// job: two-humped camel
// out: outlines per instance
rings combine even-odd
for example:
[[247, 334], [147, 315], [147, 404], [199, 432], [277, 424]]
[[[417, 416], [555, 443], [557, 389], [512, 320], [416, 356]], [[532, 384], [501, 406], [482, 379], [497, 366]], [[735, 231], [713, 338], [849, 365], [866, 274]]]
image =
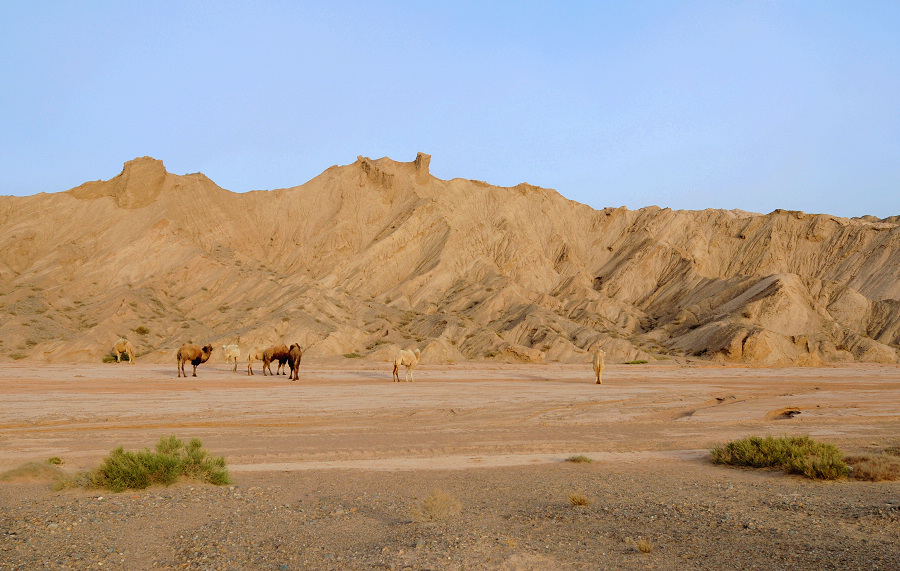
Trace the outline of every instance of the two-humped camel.
[[117, 364], [121, 361], [119, 360], [123, 354], [127, 355], [130, 364], [135, 364], [134, 350], [132, 344], [127, 340], [123, 338], [119, 338], [115, 344], [113, 350], [116, 355]]
[[265, 348], [255, 348], [250, 350], [248, 354], [248, 375], [254, 375], [252, 370], [252, 366], [255, 361], [263, 361], [265, 350]]
[[184, 370], [184, 364], [189, 361], [193, 366], [193, 372], [192, 376], [196, 377], [196, 370], [199, 364], [205, 363], [210, 357], [214, 347], [210, 343], [203, 347], [193, 344], [188, 343], [183, 345], [176, 354], [178, 371], [178, 377], [187, 376]]
[[222, 346], [226, 363], [234, 362], [234, 366], [233, 371], [237, 372], [236, 371], [237, 363], [240, 356], [240, 350], [238, 345], [234, 344], [230, 345], [226, 345]]
[[605, 353], [602, 349], [598, 349], [595, 353], [593, 357], [593, 368], [595, 372], [596, 376], [596, 384], [602, 384], [601, 376], [604, 368], [605, 362]]
[[406, 374], [405, 381], [411, 382], [414, 381], [412, 373], [413, 368], [418, 364], [420, 356], [420, 351], [417, 347], [414, 351], [404, 350], [400, 350], [394, 360], [393, 371], [393, 378], [395, 382], [400, 382], [398, 370], [400, 366], [406, 366]]
[[290, 375], [293, 382], [299, 380], [299, 367], [302, 357], [302, 348], [297, 344], [292, 344], [288, 352], [288, 364], [291, 371]]
[[[266, 370], [268, 369], [269, 374], [275, 375], [280, 374], [287, 374], [282, 371], [288, 359], [289, 349], [284, 343], [280, 345], [271, 347], [265, 350], [263, 354], [263, 373], [266, 374]], [[271, 364], [273, 360], [278, 360], [278, 366], [275, 374], [272, 373], [271, 368]]]

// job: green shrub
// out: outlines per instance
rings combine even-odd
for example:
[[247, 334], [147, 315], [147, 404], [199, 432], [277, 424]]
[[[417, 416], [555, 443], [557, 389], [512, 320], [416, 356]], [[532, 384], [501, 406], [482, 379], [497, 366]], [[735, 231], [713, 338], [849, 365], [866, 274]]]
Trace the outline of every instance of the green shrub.
[[62, 459], [58, 457], [55, 456], [50, 458], [46, 461], [47, 464], [58, 465], [62, 464]]
[[623, 363], [626, 364], [645, 364], [649, 362], [646, 360], [632, 360], [634, 361], [630, 361]]
[[136, 328], [135, 327], [134, 332], [140, 335], [146, 335], [150, 333], [150, 329], [144, 326], [140, 326]]
[[593, 459], [584, 455], [574, 455], [566, 458], [565, 462], [582, 463], [590, 463], [594, 461]]
[[363, 356], [355, 352], [353, 352], [342, 355], [346, 358], [351, 359], [356, 358], [360, 358]]
[[764, 438], [756, 436], [730, 442], [721, 447], [714, 448], [711, 452], [715, 463], [756, 468], [780, 468], [790, 474], [801, 474], [814, 479], [832, 480], [844, 477], [849, 473], [849, 469], [842, 459], [842, 454], [838, 448], [831, 444], [815, 442], [807, 436], [774, 438], [770, 436]]
[[125, 450], [121, 447], [114, 450], [92, 474], [92, 485], [120, 492], [129, 489], [144, 489], [153, 484], [172, 485], [182, 476], [217, 485], [229, 484], [230, 480], [223, 457], [211, 457], [202, 447], [201, 440], [191, 439], [187, 446], [174, 436], [160, 438], [155, 451], [147, 449], [135, 452]]

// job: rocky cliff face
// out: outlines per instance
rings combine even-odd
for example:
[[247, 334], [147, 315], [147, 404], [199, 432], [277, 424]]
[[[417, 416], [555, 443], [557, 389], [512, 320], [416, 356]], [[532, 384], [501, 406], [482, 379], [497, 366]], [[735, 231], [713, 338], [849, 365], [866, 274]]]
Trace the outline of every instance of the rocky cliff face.
[[332, 167], [308, 183], [294, 188], [237, 194], [221, 189], [202, 174], [179, 176], [167, 172], [160, 161], [146, 157], [129, 162], [112, 180], [90, 182], [64, 193], [0, 198], [0, 360], [100, 361], [120, 335], [133, 340], [141, 360], [168, 362], [182, 342], [240, 343], [243, 349], [284, 341], [301, 343], [312, 358], [351, 354], [386, 360], [400, 347], [422, 347], [424, 363], [490, 358], [539, 362], [553, 360], [587, 362], [593, 349], [603, 346], [610, 361], [679, 357], [774, 365], [850, 361], [897, 362], [900, 337], [900, 231], [897, 219], [850, 219], [782, 210], [763, 215], [739, 211], [675, 211], [657, 208], [593, 210], [549, 190], [524, 184], [507, 189], [465, 179], [440, 180], [428, 174], [430, 156], [421, 154], [411, 163], [361, 157], [352, 165]]

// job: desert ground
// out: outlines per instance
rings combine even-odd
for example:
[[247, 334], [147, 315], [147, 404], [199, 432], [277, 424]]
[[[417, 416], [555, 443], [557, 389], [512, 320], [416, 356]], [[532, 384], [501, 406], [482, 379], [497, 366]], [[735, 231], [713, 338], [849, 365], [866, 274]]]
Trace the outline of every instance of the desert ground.
[[[200, 365], [197, 378], [176, 378], [175, 364], [64, 365], [4, 364], [0, 369], [0, 471], [58, 456], [67, 472], [93, 468], [114, 448], [139, 449], [153, 446], [161, 436], [198, 437], [212, 454], [225, 455], [234, 484], [218, 487], [189, 482], [118, 494], [97, 490], [53, 490], [45, 481], [0, 482], [0, 569], [543, 569], [900, 569], [900, 482], [818, 482], [777, 472], [713, 466], [708, 450], [731, 439], [755, 435], [805, 435], [835, 444], [848, 454], [900, 445], [900, 366], [848, 364], [821, 368], [752, 368], [692, 362], [607, 366], [602, 385], [595, 385], [590, 365], [469, 363], [417, 366], [414, 383], [392, 383], [390, 365], [343, 358], [303, 364], [298, 383], [281, 376], [246, 375], [246, 363], [234, 373], [222, 362]], [[456, 499], [461, 507], [424, 522], [415, 512], [436, 489]], [[590, 464], [564, 461], [578, 453], [594, 459]], [[589, 505], [572, 506], [569, 494], [582, 494]]]

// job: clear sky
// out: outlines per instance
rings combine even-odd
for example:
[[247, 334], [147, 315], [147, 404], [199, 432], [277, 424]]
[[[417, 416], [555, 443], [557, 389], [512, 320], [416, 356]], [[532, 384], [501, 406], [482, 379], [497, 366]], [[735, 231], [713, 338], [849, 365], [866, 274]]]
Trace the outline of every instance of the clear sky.
[[236, 192], [300, 185], [332, 165], [353, 163], [358, 155], [411, 162], [419, 151], [432, 154], [431, 173], [440, 178], [470, 178], [508, 187], [526, 181], [595, 207], [656, 205], [678, 209], [733, 208], [765, 213], [782, 208], [849, 216], [900, 214], [900, 2], [817, 1], [411, 2], [209, 2], [181, 0], [176, 2], [86, 1], [3, 2], [0, 11], [0, 195], [63, 191], [89, 180], [113, 178], [126, 160], [145, 155], [159, 158], [173, 174], [203, 172], [222, 187]]

